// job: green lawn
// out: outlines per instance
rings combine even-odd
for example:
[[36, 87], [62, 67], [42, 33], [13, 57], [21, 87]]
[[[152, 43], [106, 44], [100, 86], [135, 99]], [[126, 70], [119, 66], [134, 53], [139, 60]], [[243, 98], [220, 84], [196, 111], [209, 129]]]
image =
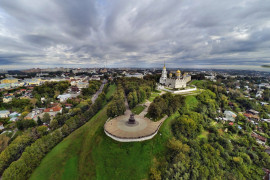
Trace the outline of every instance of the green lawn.
[[106, 99], [110, 99], [108, 98], [112, 97], [113, 94], [116, 90], [117, 86], [114, 84], [110, 86], [108, 92], [106, 94]]
[[141, 113], [145, 108], [146, 107], [142, 105], [138, 105], [131, 110], [131, 111], [135, 114], [137, 115]]
[[205, 84], [205, 80], [193, 80], [188, 84], [190, 85], [194, 85], [198, 86], [203, 84], [204, 82]]
[[159, 93], [152, 92], [150, 97], [149, 100], [150, 102], [154, 102], [153, 101], [157, 96], [159, 96]]
[[148, 175], [150, 167], [153, 166], [157, 159], [164, 158], [167, 140], [172, 136], [170, 126], [171, 121], [178, 115], [177, 113], [169, 117], [164, 123], [160, 129], [159, 133], [151, 140], [142, 142], [126, 143], [117, 142], [106, 136], [103, 129], [103, 126], [107, 118], [106, 112], [107, 106], [106, 106], [88, 122], [83, 126], [71, 134], [60, 143], [50, 152], [46, 156], [42, 161], [39, 167], [35, 170], [30, 179], [35, 180], [51, 179], [55, 180], [60, 179], [126, 179], [148, 179]]
[[194, 110], [194, 107], [195, 109], [198, 105], [198, 102], [196, 98], [197, 97], [190, 95], [192, 96], [186, 96], [186, 99], [185, 99], [187, 106], [191, 109], [189, 110]]

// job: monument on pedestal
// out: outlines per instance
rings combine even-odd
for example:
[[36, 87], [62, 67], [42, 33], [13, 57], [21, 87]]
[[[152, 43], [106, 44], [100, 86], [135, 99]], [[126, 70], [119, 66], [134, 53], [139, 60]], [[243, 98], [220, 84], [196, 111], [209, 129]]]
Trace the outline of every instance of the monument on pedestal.
[[127, 120], [125, 124], [128, 126], [135, 126], [139, 124], [137, 120], [136, 122], [133, 112], [131, 115], [130, 113], [130, 116], [128, 120], [128, 122]]
[[127, 123], [130, 124], [136, 124], [136, 120], [135, 120], [133, 112], [132, 114], [131, 112], [130, 117]]

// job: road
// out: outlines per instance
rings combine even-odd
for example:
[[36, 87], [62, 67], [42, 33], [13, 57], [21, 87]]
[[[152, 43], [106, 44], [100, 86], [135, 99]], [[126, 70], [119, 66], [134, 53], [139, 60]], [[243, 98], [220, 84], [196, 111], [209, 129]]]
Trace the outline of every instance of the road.
[[91, 99], [92, 103], [93, 105], [94, 103], [98, 97], [99, 95], [102, 91], [104, 87], [104, 86], [107, 82], [108, 81], [104, 79], [102, 82], [102, 85], [101, 85], [99, 90], [95, 93]]

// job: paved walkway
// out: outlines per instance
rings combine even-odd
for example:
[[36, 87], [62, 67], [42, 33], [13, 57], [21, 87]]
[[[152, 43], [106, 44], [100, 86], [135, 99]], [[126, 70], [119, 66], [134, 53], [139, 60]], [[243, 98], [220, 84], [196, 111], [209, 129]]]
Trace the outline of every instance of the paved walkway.
[[108, 82], [104, 79], [101, 86], [100, 85], [100, 89], [95, 93], [91, 99], [92, 103], [93, 105], [94, 103], [95, 102], [99, 95], [102, 91], [104, 87], [104, 85]]
[[137, 125], [130, 126], [126, 124], [130, 116], [131, 112], [129, 108], [127, 100], [125, 100], [126, 109], [125, 114], [117, 117], [106, 122], [104, 126], [104, 129], [106, 133], [119, 139], [123, 138], [124, 139], [137, 139], [149, 136], [153, 136], [158, 130], [161, 125], [167, 117], [167, 116], [163, 117], [160, 121], [156, 122], [154, 122], [148, 118], [144, 117], [146, 115], [151, 102], [147, 101], [144, 105], [147, 107], [138, 115], [134, 115], [135, 119], [138, 123]]

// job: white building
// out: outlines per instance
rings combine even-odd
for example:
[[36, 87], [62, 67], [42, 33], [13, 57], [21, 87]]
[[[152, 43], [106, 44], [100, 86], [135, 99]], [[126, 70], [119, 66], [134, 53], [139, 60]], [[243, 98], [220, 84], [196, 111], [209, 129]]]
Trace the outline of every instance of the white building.
[[213, 81], [215, 81], [216, 77], [217, 76], [212, 75], [210, 76], [205, 76], [206, 79]]
[[77, 86], [79, 89], [86, 88], [90, 85], [89, 84], [88, 82], [79, 82], [78, 81]]
[[140, 73], [136, 73], [132, 74], [128, 74], [124, 77], [132, 77], [141, 78], [142, 79], [144, 75]]
[[6, 110], [1, 110], [0, 113], [0, 118], [5, 118], [9, 117], [10, 113], [10, 111]]
[[175, 77], [172, 77], [172, 73], [169, 74], [169, 78], [167, 77], [167, 73], [166, 69], [165, 64], [164, 65], [161, 77], [159, 83], [171, 88], [185, 88], [187, 83], [187, 82], [191, 81], [191, 76], [185, 73], [182, 75], [181, 76], [181, 71], [179, 70], [176, 71]]
[[99, 82], [100, 78], [99, 76], [98, 76], [93, 76], [88, 80], [98, 80]]
[[0, 122], [0, 130], [3, 130], [4, 128], [3, 124]]
[[226, 111], [228, 110], [224, 111], [225, 118], [222, 119], [228, 121], [233, 121], [234, 122], [236, 117], [238, 116], [233, 112], [231, 111]]
[[3, 103], [8, 103], [12, 101], [12, 96], [7, 96], [9, 97], [3, 97]]

